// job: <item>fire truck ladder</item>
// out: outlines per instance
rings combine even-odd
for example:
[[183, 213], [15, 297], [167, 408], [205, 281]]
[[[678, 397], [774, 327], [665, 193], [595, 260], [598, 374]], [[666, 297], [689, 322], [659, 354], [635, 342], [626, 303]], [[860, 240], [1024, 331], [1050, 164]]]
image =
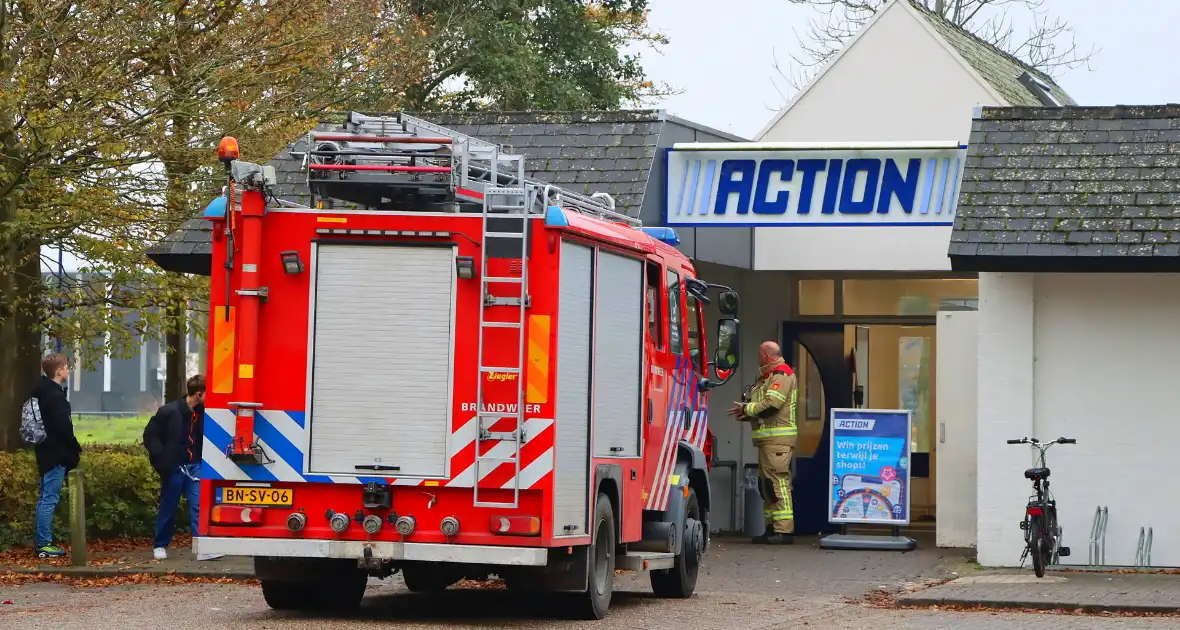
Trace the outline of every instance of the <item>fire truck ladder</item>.
[[[536, 194], [536, 188], [525, 185], [523, 156], [497, 153], [491, 161], [490, 182], [499, 182], [501, 165], [513, 171], [516, 187], [489, 186], [484, 189], [481, 249], [481, 304], [479, 320], [477, 402], [478, 433], [473, 483], [474, 505], [481, 507], [517, 508], [520, 496], [521, 448], [524, 441], [525, 396], [524, 373], [526, 340], [525, 325], [529, 303], [528, 284], [528, 214]], [[508, 407], [510, 414], [484, 410], [483, 395], [484, 384], [489, 373], [514, 374], [515, 405]], [[485, 346], [489, 329], [514, 329], [517, 338], [516, 365], [494, 366], [485, 364]], [[511, 502], [480, 501], [480, 482], [486, 471], [490, 471], [503, 463], [510, 463], [513, 468], [512, 485], [513, 497]], [[493, 276], [489, 274], [488, 262], [493, 240], [513, 244], [510, 254], [502, 257], [520, 261], [520, 275]], [[492, 286], [502, 287], [519, 284], [519, 297], [495, 296]], [[498, 422], [510, 418], [515, 420], [515, 428], [510, 432], [493, 432], [489, 429]], [[505, 310], [516, 309], [512, 319], [488, 319], [489, 309]], [[499, 443], [485, 453], [481, 449], [485, 442]]]

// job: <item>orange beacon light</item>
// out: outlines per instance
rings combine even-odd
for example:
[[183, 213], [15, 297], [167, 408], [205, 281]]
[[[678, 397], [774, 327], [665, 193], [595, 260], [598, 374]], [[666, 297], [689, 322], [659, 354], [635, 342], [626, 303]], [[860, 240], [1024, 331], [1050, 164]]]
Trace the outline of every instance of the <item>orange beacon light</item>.
[[218, 148], [218, 157], [220, 161], [227, 162], [235, 160], [240, 157], [240, 152], [238, 142], [234, 137], [226, 136], [220, 142]]

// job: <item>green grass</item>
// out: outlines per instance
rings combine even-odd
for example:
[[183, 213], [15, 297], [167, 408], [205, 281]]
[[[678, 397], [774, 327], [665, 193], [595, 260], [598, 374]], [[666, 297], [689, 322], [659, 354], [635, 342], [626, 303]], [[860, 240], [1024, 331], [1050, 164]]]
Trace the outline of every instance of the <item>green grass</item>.
[[73, 419], [75, 434], [81, 444], [138, 444], [142, 442], [143, 431], [151, 415], [140, 416], [118, 417], [91, 415], [75, 415]]

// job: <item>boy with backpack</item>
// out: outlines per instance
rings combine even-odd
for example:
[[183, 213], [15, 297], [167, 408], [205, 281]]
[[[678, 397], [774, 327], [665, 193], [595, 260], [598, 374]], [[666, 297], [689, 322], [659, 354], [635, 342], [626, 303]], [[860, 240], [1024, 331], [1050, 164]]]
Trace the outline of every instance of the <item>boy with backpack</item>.
[[71, 416], [72, 410], [65, 389], [69, 379], [69, 360], [64, 354], [56, 353], [47, 356], [41, 361], [42, 374], [30, 397], [23, 406], [20, 433], [23, 439], [33, 444], [41, 481], [36, 507], [34, 540], [37, 558], [62, 557], [66, 553], [52, 543], [52, 522], [60, 497], [60, 493], [66, 474], [79, 466], [82, 449], [75, 436]]

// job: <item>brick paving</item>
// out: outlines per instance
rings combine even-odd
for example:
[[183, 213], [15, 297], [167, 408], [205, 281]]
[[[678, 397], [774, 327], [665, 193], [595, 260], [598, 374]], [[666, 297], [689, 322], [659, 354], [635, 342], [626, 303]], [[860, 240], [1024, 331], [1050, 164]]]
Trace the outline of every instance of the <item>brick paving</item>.
[[1180, 576], [1167, 574], [1075, 572], [1048, 573], [1043, 579], [1038, 579], [1030, 572], [1001, 572], [967, 576], [940, 585], [903, 595], [896, 600], [902, 606], [981, 606], [987, 608], [1020, 608], [1044, 610], [1060, 609], [1093, 612], [1123, 612], [1180, 613]]

